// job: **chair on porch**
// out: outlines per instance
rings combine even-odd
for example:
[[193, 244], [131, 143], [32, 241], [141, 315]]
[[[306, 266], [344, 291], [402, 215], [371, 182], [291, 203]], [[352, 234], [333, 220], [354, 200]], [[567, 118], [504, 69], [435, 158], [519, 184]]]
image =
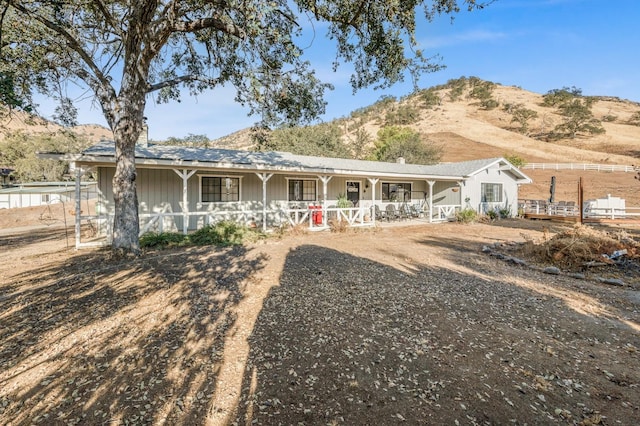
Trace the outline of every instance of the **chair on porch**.
[[386, 206], [385, 210], [386, 212], [387, 220], [396, 220], [401, 218], [400, 212], [396, 209], [395, 205], [390, 203]]
[[382, 211], [378, 205], [374, 205], [374, 211], [373, 215], [374, 215], [376, 221], [386, 220], [389, 221], [389, 217], [387, 216], [386, 211]]
[[409, 205], [407, 202], [403, 202], [398, 208], [399, 214], [402, 219], [408, 219], [412, 218], [412, 213], [410, 209]]

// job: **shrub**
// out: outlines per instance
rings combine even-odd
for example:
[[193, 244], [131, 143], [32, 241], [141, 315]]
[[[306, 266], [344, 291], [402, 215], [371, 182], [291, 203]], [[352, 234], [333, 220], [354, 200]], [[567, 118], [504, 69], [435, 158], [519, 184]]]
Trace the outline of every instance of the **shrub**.
[[252, 230], [247, 227], [232, 221], [222, 221], [212, 225], [208, 225], [187, 236], [179, 233], [173, 233], [169, 232], [161, 233], [150, 232], [143, 234], [140, 238], [140, 246], [143, 248], [163, 248], [193, 245], [210, 245], [221, 246], [240, 245], [247, 241], [255, 241], [265, 236], [261, 232]]
[[640, 111], [636, 111], [636, 112], [632, 114], [632, 115], [628, 121], [629, 124], [637, 126], [640, 126]]
[[505, 155], [504, 158], [515, 167], [520, 168], [527, 164], [526, 163], [525, 159], [516, 154], [508, 154], [510, 155]]
[[491, 220], [496, 220], [499, 216], [499, 215], [498, 211], [494, 210], [490, 210], [486, 212], [486, 216]]
[[140, 237], [140, 248], [163, 248], [175, 246], [179, 246], [183, 245], [187, 243], [187, 238], [185, 235], [178, 233], [166, 232], [162, 233], [152, 232], [147, 232]]
[[246, 235], [250, 232], [248, 228], [232, 221], [222, 221], [212, 225], [208, 225], [198, 230], [189, 236], [190, 242], [195, 245], [215, 245], [219, 246], [240, 245], [243, 243]]
[[341, 193], [339, 193], [336, 202], [336, 206], [339, 208], [351, 208], [353, 207], [353, 203], [349, 200], [345, 194]]
[[477, 213], [474, 209], [468, 208], [464, 208], [466, 209], [461, 210], [456, 213], [456, 221], [463, 223], [471, 223], [476, 221], [477, 219]]
[[506, 207], [498, 210], [499, 217], [502, 219], [510, 218], [512, 215], [512, 213], [510, 207]]

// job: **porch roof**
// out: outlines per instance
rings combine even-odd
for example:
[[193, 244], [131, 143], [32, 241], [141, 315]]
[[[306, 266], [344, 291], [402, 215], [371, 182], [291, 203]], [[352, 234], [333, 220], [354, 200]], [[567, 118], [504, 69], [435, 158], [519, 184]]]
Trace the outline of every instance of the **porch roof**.
[[[452, 163], [442, 163], [434, 165], [420, 165], [297, 155], [286, 152], [258, 152], [222, 149], [183, 147], [157, 144], [144, 147], [137, 146], [135, 151], [136, 165], [143, 167], [187, 167], [205, 169], [241, 169], [249, 171], [309, 173], [338, 175], [352, 175], [398, 177], [409, 177], [427, 179], [463, 180], [495, 164], [508, 168], [514, 174], [517, 181], [531, 181], [528, 177], [502, 158], [494, 158]], [[89, 148], [78, 155], [66, 155], [63, 159], [83, 164], [103, 164], [115, 163], [115, 146], [113, 142], [104, 141]]]

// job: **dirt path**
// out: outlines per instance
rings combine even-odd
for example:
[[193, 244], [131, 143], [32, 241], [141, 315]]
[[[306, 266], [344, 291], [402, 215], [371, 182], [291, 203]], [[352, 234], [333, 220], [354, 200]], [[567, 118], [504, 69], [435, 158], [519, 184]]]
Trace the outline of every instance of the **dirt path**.
[[492, 224], [395, 227], [341, 234], [318, 233], [269, 239], [266, 243], [236, 248], [194, 248], [147, 253], [142, 259], [113, 259], [107, 250], [67, 251], [63, 230], [0, 236], [3, 262], [0, 277], [0, 424], [428, 424], [637, 424], [640, 419], [640, 354], [640, 299], [636, 290], [541, 273], [487, 256], [480, 251], [483, 244], [540, 237], [545, 223], [504, 221]]

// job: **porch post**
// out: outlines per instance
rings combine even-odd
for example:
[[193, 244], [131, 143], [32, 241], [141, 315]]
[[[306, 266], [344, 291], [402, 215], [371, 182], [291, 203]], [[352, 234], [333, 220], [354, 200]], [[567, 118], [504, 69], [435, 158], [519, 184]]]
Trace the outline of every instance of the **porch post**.
[[75, 247], [77, 251], [80, 247], [81, 241], [81, 179], [83, 174], [81, 167], [76, 167], [75, 190]]
[[255, 173], [262, 182], [262, 190], [263, 196], [262, 200], [263, 206], [263, 231], [266, 232], [267, 226], [267, 211], [266, 202], [267, 198], [266, 194], [267, 186], [267, 182], [273, 175], [273, 173], [259, 173]]
[[327, 186], [329, 181], [331, 180], [332, 176], [328, 176], [326, 175], [324, 176], [319, 176], [319, 179], [322, 181], [323, 185], [323, 192], [322, 211], [323, 215], [322, 216], [323, 226], [327, 226], [327, 213], [326, 209], [327, 191]]
[[379, 179], [375, 178], [367, 178], [367, 180], [371, 183], [372, 187], [371, 189], [372, 203], [372, 209], [371, 215], [373, 224], [375, 225], [375, 218], [376, 214], [375, 207], [375, 187]]
[[435, 182], [435, 181], [428, 180], [427, 182], [429, 186], [429, 223], [433, 223], [433, 186]]
[[[183, 217], [183, 233], [185, 236], [188, 232], [189, 213], [188, 204], [188, 179], [196, 173], [196, 170], [189, 171], [188, 169], [184, 169], [180, 171], [176, 169], [172, 169], [176, 174], [182, 178], [183, 182], [183, 203], [182, 207]], [[161, 218], [162, 221], [165, 218]]]

